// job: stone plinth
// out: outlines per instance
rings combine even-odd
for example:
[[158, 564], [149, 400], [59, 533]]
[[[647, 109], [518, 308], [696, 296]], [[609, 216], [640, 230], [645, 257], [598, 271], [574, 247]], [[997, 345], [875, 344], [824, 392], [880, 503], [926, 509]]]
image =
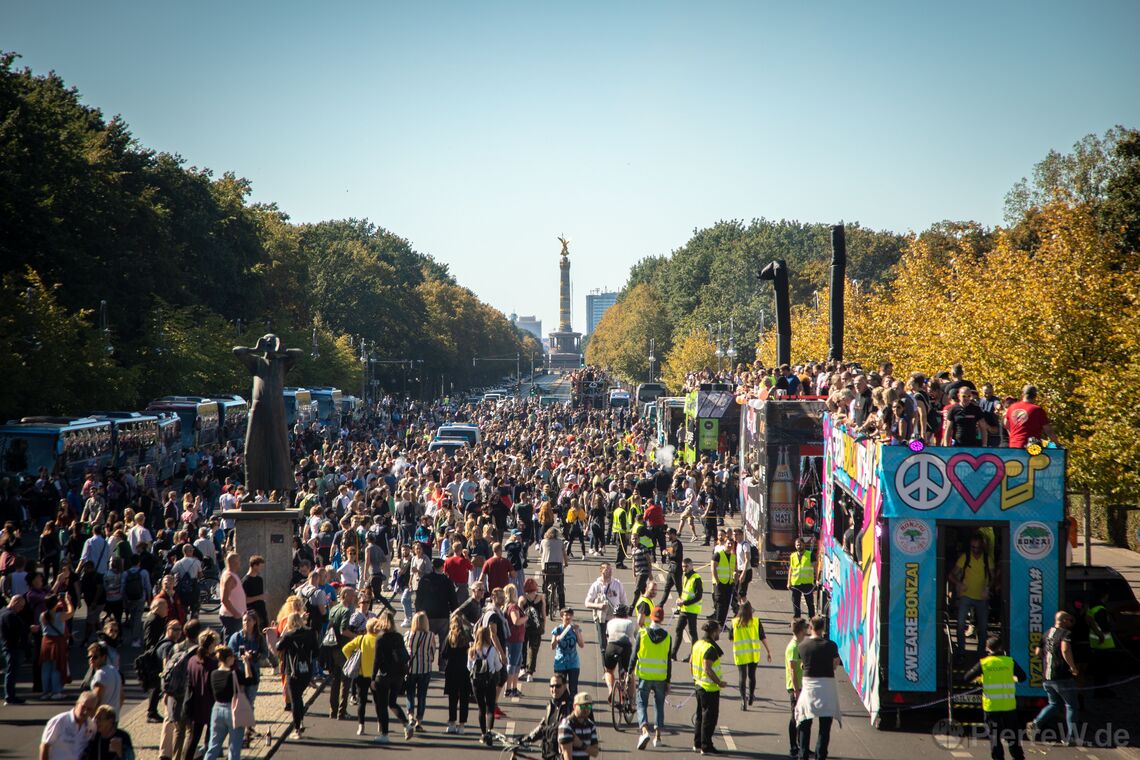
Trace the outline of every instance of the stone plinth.
[[221, 518], [235, 520], [235, 546], [240, 556], [243, 570], [247, 567], [250, 555], [262, 555], [266, 561], [261, 574], [265, 584], [266, 608], [271, 618], [275, 616], [289, 593], [292, 574], [292, 541], [297, 529], [297, 521], [303, 518], [301, 509], [286, 509], [279, 503], [247, 503], [239, 510], [226, 510], [221, 512]]

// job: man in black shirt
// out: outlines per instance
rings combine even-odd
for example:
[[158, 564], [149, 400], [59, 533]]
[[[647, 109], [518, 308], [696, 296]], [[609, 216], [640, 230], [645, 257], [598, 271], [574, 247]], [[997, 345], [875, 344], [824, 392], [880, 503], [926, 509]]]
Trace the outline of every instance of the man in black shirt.
[[5, 704], [21, 704], [25, 701], [17, 696], [15, 688], [17, 675], [28, 638], [29, 626], [22, 615], [26, 605], [25, 597], [21, 595], [14, 595], [0, 612], [0, 653], [3, 657], [5, 667], [4, 690]]
[[667, 542], [667, 547], [665, 551], [666, 565], [668, 574], [661, 603], [663, 608], [666, 604], [671, 590], [676, 587], [679, 594], [683, 584], [682, 570], [682, 564], [684, 560], [684, 546], [677, 536], [677, 530], [671, 527], [666, 530]]
[[943, 428], [943, 446], [968, 447], [976, 447], [982, 445], [978, 429], [995, 435], [999, 427], [997, 417], [991, 412], [985, 412], [974, 402], [975, 392], [970, 388], [962, 386], [958, 391], [959, 402], [951, 406], [946, 412], [946, 423]]
[[242, 587], [246, 597], [247, 607], [255, 611], [260, 619], [260, 626], [269, 626], [269, 621], [265, 598], [265, 590], [264, 579], [260, 576], [265, 560], [259, 555], [250, 556], [248, 573], [242, 578]]
[[812, 634], [797, 646], [803, 669], [803, 685], [795, 710], [798, 735], [798, 744], [801, 760], [808, 760], [812, 722], [814, 718], [819, 718], [819, 730], [815, 752], [816, 760], [826, 760], [827, 756], [832, 719], [840, 714], [837, 689], [835, 683], [835, 668], [843, 665], [836, 644], [824, 636], [825, 621], [823, 617], [817, 616], [811, 619]]

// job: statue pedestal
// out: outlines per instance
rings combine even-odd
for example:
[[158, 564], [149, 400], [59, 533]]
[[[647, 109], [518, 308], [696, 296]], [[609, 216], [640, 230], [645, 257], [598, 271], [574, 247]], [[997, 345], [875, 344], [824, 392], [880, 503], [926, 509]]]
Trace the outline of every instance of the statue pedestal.
[[281, 503], [246, 503], [241, 509], [221, 511], [221, 518], [235, 520], [235, 547], [240, 556], [243, 570], [247, 567], [249, 558], [254, 555], [260, 555], [266, 559], [261, 575], [264, 580], [267, 612], [273, 618], [289, 594], [292, 574], [292, 539], [296, 532], [296, 522], [302, 518], [302, 509], [285, 509]]

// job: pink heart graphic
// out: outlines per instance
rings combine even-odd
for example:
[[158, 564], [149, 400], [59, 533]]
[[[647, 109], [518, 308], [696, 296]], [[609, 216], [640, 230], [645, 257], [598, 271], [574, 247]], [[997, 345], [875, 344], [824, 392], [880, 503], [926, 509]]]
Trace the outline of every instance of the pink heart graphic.
[[[1004, 473], [1004, 464], [1000, 457], [994, 454], [984, 454], [978, 457], [965, 453], [958, 453], [949, 459], [947, 465], [947, 477], [955, 489], [962, 497], [971, 510], [976, 514], [987, 499], [1000, 484]], [[956, 473], [956, 466], [961, 463], [966, 463], [977, 473], [984, 464], [992, 464], [995, 468], [994, 474], [990, 480], [976, 497], [972, 494]]]

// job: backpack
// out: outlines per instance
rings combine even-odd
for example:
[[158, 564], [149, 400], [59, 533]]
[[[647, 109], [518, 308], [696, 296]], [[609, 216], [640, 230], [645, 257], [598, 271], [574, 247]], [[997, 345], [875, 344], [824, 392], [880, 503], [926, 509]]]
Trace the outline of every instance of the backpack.
[[150, 648], [139, 654], [134, 661], [134, 666], [141, 688], [148, 690], [154, 688], [157, 675], [162, 670], [162, 662], [155, 648]]
[[316, 595], [319, 589], [314, 588], [307, 594], [301, 594], [305, 607], [305, 612], [308, 614], [311, 626], [315, 629], [323, 622], [324, 616], [315, 600]]
[[377, 675], [382, 675], [387, 677], [394, 676], [398, 679], [403, 677], [406, 673], [410, 658], [406, 648], [403, 643], [402, 638], [394, 637], [399, 639], [399, 644], [395, 646], [387, 647], [383, 668], [377, 671]]
[[197, 648], [191, 648], [183, 651], [173, 653], [160, 677], [162, 693], [178, 700], [184, 699], [188, 684], [188, 664], [190, 659], [194, 654]]
[[536, 605], [528, 605], [525, 609], [526, 617], [525, 626], [528, 631], [532, 631], [541, 630], [542, 626], [542, 618]]
[[759, 568], [760, 564], [760, 554], [756, 544], [750, 544], [749, 562], [750, 568]]
[[135, 569], [127, 570], [124, 586], [124, 595], [126, 600], [132, 602], [141, 601], [145, 595], [145, 591], [142, 580], [141, 571]]
[[176, 586], [176, 592], [188, 605], [197, 596], [198, 590], [197, 579], [193, 578], [190, 573], [183, 573], [178, 575], [178, 580]]

